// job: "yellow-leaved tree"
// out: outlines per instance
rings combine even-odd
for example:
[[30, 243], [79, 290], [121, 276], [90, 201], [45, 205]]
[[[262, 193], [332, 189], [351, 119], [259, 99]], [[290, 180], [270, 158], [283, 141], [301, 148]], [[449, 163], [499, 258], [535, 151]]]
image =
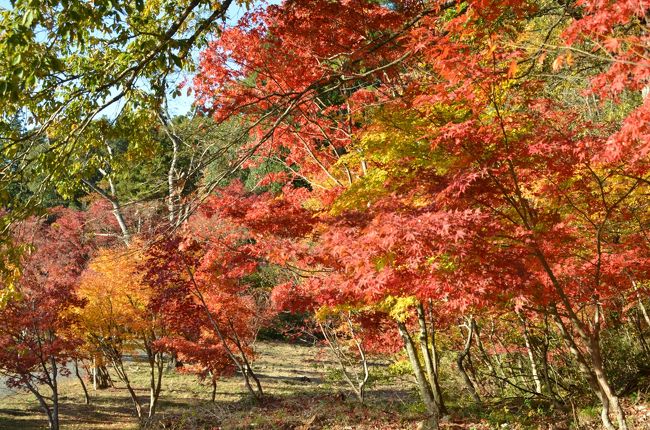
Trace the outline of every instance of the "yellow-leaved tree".
[[110, 363], [118, 377], [125, 385], [132, 399], [138, 417], [143, 419], [144, 413], [128, 375], [124, 358], [137, 359], [143, 352], [150, 369], [150, 394], [148, 416], [154, 415], [161, 388], [164, 361], [163, 352], [155, 348], [155, 341], [162, 336], [162, 325], [150, 306], [152, 291], [143, 281], [142, 260], [141, 250], [135, 245], [127, 249], [104, 249], [92, 260], [82, 278], [79, 288], [79, 295], [87, 301], [87, 305], [79, 312], [88, 348], [91, 354], [98, 355]]

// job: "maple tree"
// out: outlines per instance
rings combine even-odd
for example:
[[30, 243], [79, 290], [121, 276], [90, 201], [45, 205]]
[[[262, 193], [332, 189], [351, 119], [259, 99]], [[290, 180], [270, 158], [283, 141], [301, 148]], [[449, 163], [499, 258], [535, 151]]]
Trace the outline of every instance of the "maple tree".
[[[629, 424], [621, 398], [630, 389], [620, 363], [634, 350], [636, 366], [649, 356], [648, 284], [650, 279], [648, 98], [647, 1], [574, 1], [492, 0], [445, 1], [287, 0], [280, 4], [254, 6], [236, 23], [223, 23], [200, 56], [192, 86], [200, 115], [186, 123], [161, 112], [168, 72], [187, 65], [189, 49], [231, 2], [210, 10], [207, 19], [194, 12], [211, 4], [145, 4], [139, 32], [106, 78], [96, 77], [94, 65], [83, 50], [66, 54], [89, 67], [83, 74], [100, 87], [63, 92], [48, 105], [50, 77], [32, 76], [16, 95], [17, 78], [0, 84], [9, 97], [2, 117], [13, 142], [27, 142], [29, 135], [11, 115], [25, 97], [36, 97], [28, 107], [48, 139], [35, 142], [36, 152], [49, 167], [34, 172], [55, 179], [60, 195], [74, 196], [80, 183], [100, 197], [89, 204], [87, 223], [67, 221], [65, 234], [82, 244], [88, 230], [101, 250], [75, 288], [83, 262], [81, 258], [52, 299], [62, 307], [46, 324], [57, 325], [60, 314], [82, 323], [87, 343], [108, 356], [129, 389], [139, 416], [142, 410], [120, 358], [140, 347], [147, 352], [151, 371], [150, 417], [156, 409], [165, 352], [185, 363], [181, 369], [211, 380], [214, 395], [218, 377], [239, 372], [250, 395], [260, 400], [265, 392], [253, 365], [257, 332], [284, 311], [308, 315], [334, 353], [354, 394], [364, 402], [371, 370], [367, 354], [385, 353], [408, 362], [427, 416], [423, 426], [438, 429], [440, 417], [450, 414], [440, 356], [450, 357], [462, 394], [477, 407], [490, 408], [485, 399], [521, 396], [565, 411], [576, 394], [600, 402], [602, 425], [609, 430], [626, 430]], [[29, 221], [47, 236], [19, 267], [20, 249], [3, 241], [3, 276], [18, 287], [3, 289], [7, 315], [16, 327], [28, 324], [27, 310], [29, 285], [42, 259], [48, 266], [46, 279], [61, 277], [68, 260], [40, 253], [55, 248], [47, 222]], [[118, 89], [117, 99], [133, 94], [116, 121], [92, 118], [112, 101], [90, 97], [96, 91], [108, 98], [111, 88]], [[155, 198], [129, 188], [143, 172], [164, 172], [165, 186], [150, 187]], [[26, 10], [23, 30], [29, 33], [58, 6], [49, 4], [42, 17], [20, 1], [6, 16]], [[81, 351], [77, 332], [62, 331], [61, 362]], [[167, 13], [158, 27], [152, 24], [162, 7], [181, 11], [182, 25], [171, 34], [160, 32], [175, 22]], [[28, 212], [22, 203], [2, 211], [2, 227]], [[15, 54], [4, 74], [18, 77], [26, 59]], [[75, 143], [85, 149], [67, 157], [72, 164], [55, 164]], [[115, 49], [99, 35], [94, 42], [106, 56]], [[152, 34], [162, 34], [151, 55], [146, 54]], [[134, 83], [141, 76], [153, 84], [139, 91]], [[9, 161], [19, 158], [8, 146], [1, 147]], [[38, 49], [41, 43], [33, 39], [22, 52]], [[125, 206], [124, 195], [145, 199]], [[128, 35], [131, 28], [117, 19], [116, 26]], [[65, 221], [81, 215], [61, 210]], [[132, 6], [113, 5], [129, 16]], [[625, 330], [630, 347], [617, 338]], [[39, 52], [45, 63], [57, 56]], [[13, 186], [15, 174], [0, 178]], [[0, 36], [0, 48], [14, 44]], [[75, 22], [89, 19], [87, 10]]]
[[78, 212], [57, 207], [44, 217], [26, 220], [15, 228], [16, 240], [29, 246], [30, 250], [23, 255], [22, 272], [16, 284], [16, 292], [0, 310], [0, 373], [7, 377], [7, 383], [13, 387], [30, 391], [37, 399], [40, 407], [47, 416], [50, 429], [59, 429], [59, 377], [70, 373], [66, 365], [79, 355], [77, 351], [82, 341], [71, 328], [79, 322], [72, 315], [71, 310], [83, 308], [85, 302], [76, 294], [75, 286], [92, 249], [84, 233], [83, 216]]
[[[254, 117], [263, 125], [248, 149], [264, 156], [272, 154], [286, 164], [286, 176], [305, 180], [309, 188], [285, 186], [282, 199], [302, 203], [303, 209], [312, 208], [323, 225], [309, 232], [318, 245], [313, 258], [329, 272], [308, 283], [333, 304], [378, 303], [390, 296], [413, 297], [440, 304], [435, 313], [490, 307], [494, 309], [530, 307], [553, 318], [590, 387], [603, 404], [603, 424], [608, 428], [626, 428], [624, 415], [604, 370], [599, 337], [608, 307], [618, 307], [618, 295], [633, 288], [626, 276], [647, 279], [647, 244], [640, 239], [647, 207], [643, 200], [647, 159], [639, 120], [644, 104], [619, 123], [592, 123], [574, 107], [545, 96], [543, 82], [530, 72], [541, 58], [517, 47], [522, 26], [535, 23], [536, 4], [521, 1], [504, 5], [488, 2], [434, 3], [428, 7], [405, 5], [390, 9], [360, 1], [356, 11], [333, 16], [350, 5], [342, 2], [305, 6], [291, 2], [249, 15], [204, 53], [197, 83], [201, 102], [220, 118], [236, 112]], [[643, 8], [631, 3], [619, 8], [604, 2], [587, 2], [584, 11], [567, 6], [566, 33], [549, 36], [576, 45], [606, 39], [605, 48], [614, 52], [611, 69], [593, 79], [592, 92], [602, 91], [603, 83], [616, 76], [615, 97], [624, 88], [641, 89], [645, 71], [641, 57], [627, 63], [643, 40], [633, 33], [611, 35], [608, 24], [624, 25], [637, 19]], [[323, 21], [336, 22], [343, 28], [324, 43], [310, 36]], [[259, 207], [238, 216], [253, 229]], [[558, 54], [552, 68], [574, 62], [567, 53]], [[347, 32], [346, 18], [354, 19], [354, 32]], [[235, 43], [249, 47], [246, 51], [234, 50]]]
[[102, 250], [95, 256], [82, 276], [77, 293], [88, 303], [78, 314], [82, 327], [82, 331], [94, 354], [102, 354], [125, 384], [133, 402], [138, 419], [144, 417], [143, 409], [124, 365], [124, 356], [129, 353], [134, 354], [141, 350], [145, 352], [150, 372], [150, 396], [147, 416], [152, 417], [155, 412], [162, 386], [162, 378], [164, 369], [163, 352], [156, 344], [165, 333], [156, 313], [150, 305], [153, 292], [143, 280], [144, 274], [139, 266], [142, 262], [142, 251], [137, 248], [123, 249]]
[[248, 392], [257, 400], [263, 396], [262, 386], [252, 367], [254, 352], [251, 345], [259, 329], [265, 320], [264, 297], [259, 297], [243, 279], [254, 272], [259, 263], [253, 245], [247, 242], [240, 231], [230, 229], [228, 225], [212, 219], [213, 212], [208, 201], [203, 209], [190, 220], [183, 235], [156, 244], [148, 250], [146, 282], [156, 291], [155, 301], [159, 314], [174, 333], [161, 340], [161, 344], [185, 357], [198, 366], [202, 374], [208, 372], [215, 378], [236, 368], [242, 375]]

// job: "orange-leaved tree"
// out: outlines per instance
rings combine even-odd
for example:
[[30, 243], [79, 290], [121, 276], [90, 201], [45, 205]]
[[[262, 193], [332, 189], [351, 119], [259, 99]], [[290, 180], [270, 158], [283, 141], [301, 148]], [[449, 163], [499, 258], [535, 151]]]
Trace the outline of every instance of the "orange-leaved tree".
[[88, 348], [109, 361], [120, 379], [124, 382], [134, 404], [135, 410], [139, 418], [143, 418], [145, 413], [132, 385], [125, 364], [125, 356], [130, 355], [135, 358], [144, 352], [150, 371], [150, 393], [148, 414], [150, 418], [155, 412], [161, 389], [163, 369], [163, 352], [156, 348], [154, 343], [163, 335], [159, 318], [150, 308], [151, 289], [143, 281], [143, 274], [140, 269], [142, 253], [138, 246], [127, 249], [102, 249], [91, 262], [82, 277], [79, 288], [79, 295], [87, 300], [87, 306], [79, 312]]

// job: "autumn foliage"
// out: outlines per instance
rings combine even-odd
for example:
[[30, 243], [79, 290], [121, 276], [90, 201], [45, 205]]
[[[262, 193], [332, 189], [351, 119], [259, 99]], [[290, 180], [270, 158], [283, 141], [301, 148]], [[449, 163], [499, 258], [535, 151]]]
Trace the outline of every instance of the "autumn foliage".
[[10, 386], [31, 391], [39, 401], [39, 406], [47, 416], [51, 428], [59, 428], [59, 411], [57, 381], [59, 375], [69, 373], [66, 364], [79, 355], [80, 341], [73, 329], [77, 321], [73, 312], [85, 306], [84, 300], [76, 293], [76, 286], [92, 248], [85, 235], [83, 215], [73, 210], [57, 208], [47, 218], [31, 219], [17, 227], [16, 238], [30, 250], [24, 254], [23, 268], [14, 297], [0, 309], [0, 374], [5, 375]]
[[[375, 306], [381, 310], [389, 299], [413, 297], [430, 309], [435, 320], [448, 321], [447, 315], [525, 311], [528, 319], [552, 318], [590, 388], [603, 404], [603, 424], [609, 428], [626, 428], [622, 410], [605, 372], [599, 339], [610, 314], [623, 312], [639, 281], [648, 279], [647, 214], [647, 145], [642, 118], [647, 101], [629, 103], [621, 120], [596, 120], [578, 106], [557, 96], [533, 70], [549, 68], [546, 57], [553, 54], [552, 72], [572, 67], [586, 48], [610, 57], [603, 72], [587, 77], [584, 92], [600, 98], [601, 107], [610, 102], [621, 106], [623, 91], [641, 91], [646, 84], [645, 60], [637, 55], [645, 38], [628, 29], [646, 12], [638, 3], [583, 2], [565, 9], [570, 16], [561, 32], [550, 31], [547, 39], [567, 47], [556, 53], [543, 44], [535, 53], [524, 28], [539, 25], [540, 6], [532, 2], [452, 2], [400, 3], [388, 8], [358, 1], [354, 12], [344, 13], [350, 2], [288, 3], [249, 14], [204, 53], [196, 82], [201, 102], [219, 118], [240, 112], [268, 126], [250, 144], [260, 156], [278, 153], [291, 175], [279, 196], [265, 201], [269, 208], [281, 201], [299, 202], [309, 211], [312, 227], [287, 248], [292, 264], [313, 275], [295, 285], [283, 283], [274, 298], [289, 306]], [[244, 203], [242, 209], [228, 210], [250, 229], [260, 228], [249, 219], [264, 211]], [[437, 395], [431, 375], [419, 380], [424, 403]], [[415, 304], [387, 311], [402, 325], [419, 305]], [[314, 37], [322, 22], [336, 22], [341, 29], [324, 39]], [[263, 226], [259, 234], [272, 235], [276, 255], [280, 230]], [[431, 399], [432, 415], [444, 412], [440, 400]], [[426, 352], [422, 365], [414, 354], [414, 367], [430, 368]], [[275, 220], [279, 223], [286, 212], [274, 206]], [[478, 330], [469, 321], [469, 344]], [[403, 329], [404, 342], [412, 341]], [[627, 25], [628, 32], [613, 31]]]
[[[111, 213], [123, 224], [135, 225], [136, 210], [121, 217], [115, 194], [85, 213], [56, 209], [47, 220], [26, 222], [19, 237], [36, 245], [26, 258], [17, 298], [0, 311], [6, 326], [29, 327], [30, 336], [48, 339], [36, 355], [32, 337], [15, 339], [12, 329], [0, 332], [0, 367], [16, 386], [48, 381], [34, 367], [50, 359], [52, 369], [85, 348], [86, 355], [103, 354], [118, 368], [123, 354], [145, 350], [153, 373], [167, 358], [216, 385], [219, 376], [237, 374], [255, 400], [264, 399], [263, 383], [254, 366], [257, 335], [287, 314], [309, 316], [304, 331], [330, 346], [358, 400], [365, 401], [369, 356], [406, 358], [426, 410], [425, 425], [437, 429], [441, 417], [449, 414], [441, 356], [448, 358], [469, 402], [484, 406], [484, 398], [526, 397], [568, 413], [577, 394], [599, 404], [602, 425], [609, 430], [629, 428], [623, 399], [632, 383], [623, 381], [613, 358], [620, 332], [634, 339], [626, 348], [639, 364], [648, 358], [650, 255], [648, 186], [650, 182], [650, 114], [647, 16], [650, 5], [643, 1], [372, 1], [288, 0], [282, 3], [251, 8], [236, 24], [224, 25], [201, 55], [192, 86], [200, 114], [245, 130], [245, 137], [229, 148], [228, 173], [211, 183], [207, 174], [197, 181], [195, 195], [173, 191], [174, 173], [181, 184], [190, 174], [178, 174], [176, 145], [169, 170], [169, 224], [161, 221], [162, 204], [148, 209], [150, 225], [122, 244], [103, 238], [119, 229], [113, 221], [93, 230], [95, 251], [88, 246], [82, 214], [105, 220]], [[162, 376], [152, 377], [149, 416], [154, 414]], [[137, 397], [133, 395], [138, 415], [142, 415]]]

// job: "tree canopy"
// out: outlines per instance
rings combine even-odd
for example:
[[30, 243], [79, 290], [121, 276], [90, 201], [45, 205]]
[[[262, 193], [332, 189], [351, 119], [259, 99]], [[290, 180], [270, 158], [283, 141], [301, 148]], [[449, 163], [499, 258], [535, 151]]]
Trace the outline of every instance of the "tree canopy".
[[[146, 351], [151, 372], [149, 417], [155, 413], [165, 359], [186, 361], [190, 371], [215, 383], [220, 376], [238, 374], [254, 400], [265, 399], [263, 383], [255, 368], [255, 340], [261, 331], [287, 322], [286, 315], [307, 316], [298, 330], [311, 332], [331, 348], [358, 400], [365, 401], [369, 355], [393, 355], [403, 348], [426, 413], [425, 425], [434, 429], [447, 413], [439, 354], [451, 354], [466, 393], [480, 406], [482, 397], [533, 396], [566, 411], [570, 397], [580, 392], [600, 405], [602, 426], [609, 430], [629, 428], [616, 354], [627, 350], [639, 367], [648, 358], [650, 262], [648, 187], [650, 183], [648, 1], [563, 0], [455, 1], [287, 0], [281, 3], [191, 1], [187, 2], [13, 2], [0, 19], [0, 51], [9, 60], [0, 68], [2, 248], [4, 302], [0, 316], [20, 325], [30, 318], [24, 306], [50, 292], [52, 278], [59, 282], [45, 330], [63, 346], [35, 357], [53, 368], [85, 354], [104, 354], [128, 386], [122, 356], [133, 344]], [[182, 91], [195, 96], [195, 111], [184, 117], [170, 117], [168, 95]], [[12, 354], [0, 358], [15, 380], [31, 389], [34, 367], [16, 368]], [[225, 21], [230, 7], [248, 8], [238, 20]], [[63, 330], [59, 318], [71, 318], [76, 330]], [[0, 328], [2, 342], [24, 347]], [[35, 244], [20, 232], [36, 227]], [[144, 417], [137, 395], [131, 394], [139, 417]], [[632, 346], [618, 339], [625, 332]]]

